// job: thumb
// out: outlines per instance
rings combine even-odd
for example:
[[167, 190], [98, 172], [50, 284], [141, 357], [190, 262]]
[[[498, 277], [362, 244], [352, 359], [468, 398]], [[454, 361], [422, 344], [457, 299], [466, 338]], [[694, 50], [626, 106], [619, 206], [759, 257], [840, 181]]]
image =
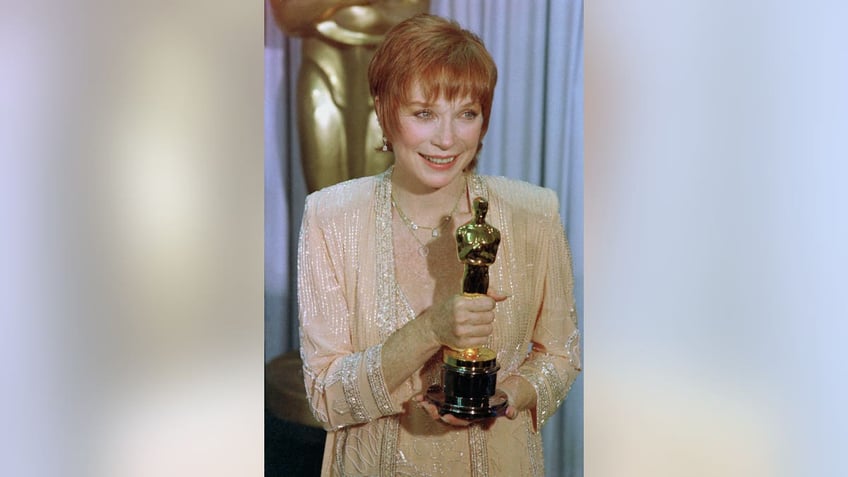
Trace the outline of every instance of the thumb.
[[491, 288], [489, 288], [487, 292], [487, 295], [492, 298], [495, 302], [501, 302], [507, 299], [510, 296], [503, 294], [501, 292]]

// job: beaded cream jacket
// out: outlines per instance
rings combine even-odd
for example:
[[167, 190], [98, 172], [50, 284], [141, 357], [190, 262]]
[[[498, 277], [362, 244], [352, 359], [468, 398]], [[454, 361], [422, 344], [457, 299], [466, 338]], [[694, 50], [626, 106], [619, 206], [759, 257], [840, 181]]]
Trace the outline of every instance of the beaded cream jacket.
[[536, 408], [522, 413], [515, 419], [498, 418], [489, 426], [454, 427], [435, 421], [409, 400], [440, 379], [440, 352], [396, 390], [390, 393], [383, 378], [381, 363], [382, 342], [394, 331], [414, 318], [414, 312], [395, 278], [392, 230], [391, 169], [380, 175], [348, 181], [311, 194], [307, 198], [298, 251], [298, 290], [301, 345], [306, 390], [314, 415], [328, 430], [322, 474], [345, 476], [456, 476], [544, 476], [541, 440], [538, 430], [565, 398], [581, 368], [570, 253], [559, 216], [557, 198], [551, 190], [500, 177], [470, 176], [469, 185], [472, 193], [490, 200], [487, 221], [501, 231], [501, 242], [496, 262], [490, 267], [490, 286], [511, 297], [496, 307], [495, 330], [487, 345], [498, 353], [499, 380], [515, 374], [526, 378], [537, 391]]

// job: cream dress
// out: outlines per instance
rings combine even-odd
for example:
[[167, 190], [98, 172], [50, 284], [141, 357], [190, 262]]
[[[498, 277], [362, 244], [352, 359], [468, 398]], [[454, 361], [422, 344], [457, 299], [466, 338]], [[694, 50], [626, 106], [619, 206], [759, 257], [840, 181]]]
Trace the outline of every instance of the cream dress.
[[[502, 232], [496, 263], [490, 267], [490, 286], [510, 297], [496, 306], [495, 330], [487, 345], [498, 353], [499, 381], [513, 374], [526, 378], [537, 391], [536, 407], [511, 420], [499, 417], [488, 427], [477, 424], [464, 428], [436, 422], [409, 400], [439, 380], [440, 352], [394, 392], [389, 392], [382, 375], [381, 352], [385, 338], [417, 315], [398, 282], [399, 275], [409, 276], [404, 257], [394, 250], [391, 199], [391, 169], [379, 175], [347, 181], [311, 194], [307, 198], [298, 251], [298, 290], [301, 345], [306, 390], [313, 412], [329, 432], [325, 446], [322, 476], [544, 476], [540, 429], [564, 399], [580, 370], [580, 339], [576, 321], [570, 253], [559, 216], [557, 198], [551, 190], [500, 177], [469, 175], [469, 193], [490, 200], [486, 220]], [[453, 233], [445, 233], [437, 240], [453, 240]]]

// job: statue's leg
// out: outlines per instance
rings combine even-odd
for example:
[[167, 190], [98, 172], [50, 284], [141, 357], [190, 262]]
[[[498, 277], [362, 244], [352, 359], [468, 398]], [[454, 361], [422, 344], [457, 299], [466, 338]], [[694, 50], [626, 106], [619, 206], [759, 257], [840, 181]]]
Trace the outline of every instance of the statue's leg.
[[393, 161], [393, 153], [378, 151], [382, 144], [382, 131], [376, 117], [367, 79], [367, 68], [375, 50], [375, 46], [350, 46], [339, 50], [345, 72], [345, 107], [348, 154], [346, 158], [350, 177], [357, 177], [374, 175], [384, 171]]
[[482, 266], [466, 265], [463, 280], [463, 293], [473, 293], [486, 294], [488, 290], [489, 279], [487, 266]]
[[346, 133], [342, 111], [334, 101], [330, 83], [321, 68], [305, 54], [302, 63], [298, 80], [298, 125], [302, 164], [304, 173], [309, 191], [313, 191], [348, 179]]

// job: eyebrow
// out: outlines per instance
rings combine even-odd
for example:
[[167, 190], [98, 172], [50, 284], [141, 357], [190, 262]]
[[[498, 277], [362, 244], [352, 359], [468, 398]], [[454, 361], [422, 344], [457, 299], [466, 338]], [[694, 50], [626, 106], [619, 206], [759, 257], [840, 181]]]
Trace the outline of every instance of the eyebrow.
[[[406, 103], [407, 106], [418, 107], [432, 107], [433, 103], [428, 102], [419, 100], [414, 100]], [[480, 107], [481, 105], [479, 101], [469, 101], [459, 105], [460, 108], [473, 107], [475, 106]]]

